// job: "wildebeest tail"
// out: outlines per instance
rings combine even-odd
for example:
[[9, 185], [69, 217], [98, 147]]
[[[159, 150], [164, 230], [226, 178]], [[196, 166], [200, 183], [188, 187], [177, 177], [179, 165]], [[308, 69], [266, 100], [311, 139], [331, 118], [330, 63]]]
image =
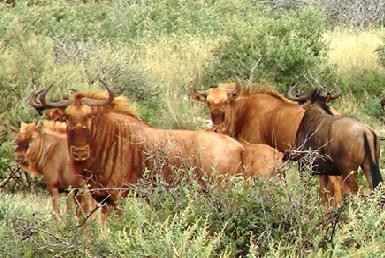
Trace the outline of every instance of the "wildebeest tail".
[[371, 170], [372, 182], [373, 189], [381, 182], [383, 181], [381, 175], [377, 157], [376, 152], [378, 141], [377, 137], [374, 133], [373, 135], [374, 139], [374, 145], [371, 149], [370, 144], [366, 133], [364, 133], [364, 146], [366, 155], [369, 161], [370, 169]]

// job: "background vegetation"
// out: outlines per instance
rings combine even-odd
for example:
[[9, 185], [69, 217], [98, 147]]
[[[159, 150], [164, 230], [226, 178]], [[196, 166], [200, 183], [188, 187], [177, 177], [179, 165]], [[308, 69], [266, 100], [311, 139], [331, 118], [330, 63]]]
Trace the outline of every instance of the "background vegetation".
[[[33, 121], [40, 118], [27, 104], [26, 99], [33, 90], [53, 84], [55, 89], [53, 95], [59, 97], [70, 93], [74, 90], [93, 90], [99, 87], [95, 81], [100, 77], [106, 80], [117, 93], [128, 96], [144, 119], [155, 127], [199, 129], [205, 126], [207, 115], [203, 105], [189, 102], [186, 93], [196, 75], [200, 74], [200, 88], [212, 87], [221, 82], [230, 81], [237, 75], [247, 82], [267, 84], [284, 93], [287, 88], [295, 84], [302, 90], [317, 86], [331, 89], [337, 84], [343, 89], [344, 97], [335, 103], [335, 108], [345, 114], [354, 115], [374, 127], [380, 135], [385, 136], [384, 114], [378, 103], [385, 94], [385, 45], [383, 1], [366, 0], [342, 1], [296, 1], [208, 0], [110, 1], [31, 0], [27, 1], [1, 1], [0, 6], [0, 112], [2, 119], [16, 126], [22, 121]], [[155, 185], [140, 184], [130, 197], [122, 201], [123, 215], [112, 219], [108, 237], [100, 235], [97, 223], [90, 222], [92, 227], [91, 239], [80, 234], [71, 216], [66, 226], [57, 230], [51, 218], [49, 197], [39, 186], [40, 180], [30, 182], [18, 177], [8, 184], [0, 195], [0, 254], [11, 256], [114, 256], [196, 257], [217, 256], [229, 257], [292, 256], [383, 256], [385, 249], [385, 214], [376, 202], [377, 196], [353, 200], [340, 209], [326, 214], [319, 205], [316, 179], [308, 177], [300, 183], [296, 168], [289, 168], [287, 182], [247, 182], [242, 179], [234, 179], [228, 189], [217, 189], [213, 184], [204, 195], [190, 179], [175, 188], [168, 188], [161, 180]], [[13, 138], [1, 127], [0, 132], [0, 179], [15, 167], [13, 160]]]

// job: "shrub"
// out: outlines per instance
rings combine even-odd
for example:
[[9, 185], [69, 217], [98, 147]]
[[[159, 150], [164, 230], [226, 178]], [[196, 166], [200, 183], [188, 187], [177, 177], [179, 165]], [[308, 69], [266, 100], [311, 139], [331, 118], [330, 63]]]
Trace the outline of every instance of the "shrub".
[[210, 81], [218, 82], [230, 79], [235, 74], [243, 78], [250, 78], [251, 82], [266, 79], [284, 85], [291, 85], [303, 78], [303, 74], [309, 70], [314, 71], [318, 71], [320, 63], [324, 60], [326, 48], [326, 46], [322, 40], [322, 34], [325, 28], [325, 21], [322, 13], [309, 9], [302, 12], [297, 12], [287, 11], [275, 16], [271, 12], [261, 17], [256, 17], [247, 24], [238, 23], [234, 23], [231, 27], [227, 40], [222, 43], [214, 52], [215, 61], [213, 66], [208, 68], [207, 75]]

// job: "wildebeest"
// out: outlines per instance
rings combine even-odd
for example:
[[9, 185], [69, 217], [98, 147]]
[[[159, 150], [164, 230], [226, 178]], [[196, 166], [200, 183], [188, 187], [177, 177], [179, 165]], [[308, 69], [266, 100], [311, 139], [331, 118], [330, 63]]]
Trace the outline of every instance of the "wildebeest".
[[[84, 186], [82, 176], [76, 173], [71, 167], [67, 148], [66, 123], [56, 123], [45, 121], [42, 123], [22, 123], [16, 137], [15, 157], [15, 161], [21, 166], [23, 170], [34, 176], [42, 176], [47, 185], [47, 187], [52, 199], [53, 216], [58, 224], [60, 220], [60, 208], [59, 201], [61, 192], [71, 193], [75, 200], [79, 205], [77, 215], [80, 220], [92, 207], [93, 201], [89, 193], [85, 192], [80, 194], [75, 188], [79, 188]], [[67, 196], [67, 211], [71, 210], [72, 205], [70, 196]], [[71, 191], [70, 187], [74, 188]]]
[[385, 96], [380, 102], [381, 105], [383, 110], [385, 111]]
[[[310, 101], [304, 104], [305, 113], [298, 130], [296, 137], [296, 146], [300, 147], [304, 150], [315, 150], [319, 152], [312, 164], [312, 170], [315, 174], [328, 175], [338, 175], [344, 178], [348, 176], [351, 171], [357, 171], [360, 166], [364, 172], [370, 187], [373, 189], [382, 181], [379, 165], [380, 149], [380, 141], [374, 130], [369, 127], [365, 124], [354, 118], [346, 116], [337, 116], [332, 113], [327, 103], [331, 95], [321, 93], [321, 89], [314, 89], [310, 96]], [[335, 202], [341, 203], [342, 193], [337, 193]]]
[[[147, 169], [153, 173], [162, 172], [167, 181], [173, 181], [173, 168], [188, 167], [193, 168], [198, 178], [203, 174], [214, 176], [213, 172], [220, 174], [239, 175], [252, 175], [271, 176], [272, 171], [261, 170], [259, 166], [264, 162], [273, 166], [279, 164], [281, 156], [271, 147], [271, 153], [277, 153], [277, 159], [268, 159], [259, 155], [259, 147], [252, 145], [243, 145], [230, 137], [212, 132], [163, 129], [152, 128], [142, 121], [134, 112], [130, 111], [127, 100], [121, 97], [115, 98], [112, 90], [102, 82], [107, 91], [107, 96], [91, 96], [76, 92], [73, 99], [56, 102], [45, 101], [45, 96], [41, 95], [43, 104], [50, 108], [54, 107], [64, 108], [68, 129], [68, 146], [70, 157], [74, 161], [75, 167], [87, 179], [93, 190], [93, 196], [100, 202], [104, 201], [113, 206], [116, 199], [126, 195], [130, 185], [137, 182], [143, 175], [143, 170]], [[110, 206], [104, 206], [101, 213], [106, 215]], [[262, 160], [256, 162], [257, 158]]]
[[[196, 90], [194, 84], [190, 91], [190, 98], [207, 103], [209, 108], [213, 124], [213, 130], [224, 133], [239, 140], [244, 140], [251, 143], [258, 143], [267, 144], [282, 152], [290, 150], [294, 146], [297, 131], [304, 114], [304, 110], [298, 103], [303, 103], [307, 100], [302, 96], [294, 101], [287, 99], [274, 90], [258, 87], [247, 87], [243, 86], [237, 77], [234, 83], [221, 84], [217, 87], [206, 90]], [[355, 192], [355, 176], [351, 175], [346, 181], [354, 186], [351, 190], [348, 185], [344, 184], [344, 192]], [[332, 192], [339, 192], [332, 189], [341, 187], [339, 178], [330, 178], [329, 182], [333, 184], [330, 190]], [[341, 93], [336, 91], [329, 100], [338, 98]], [[322, 196], [323, 203], [326, 204], [326, 197]]]
[[[333, 176], [321, 175], [319, 176], [321, 196], [321, 200], [324, 206], [327, 206], [328, 204], [329, 195], [334, 197], [334, 204], [336, 204], [336, 199], [341, 199], [340, 194], [344, 194], [357, 193], [358, 189], [357, 178], [355, 173], [351, 173], [347, 178], [342, 178], [342, 176]], [[301, 105], [305, 104], [306, 102], [310, 101], [311, 92], [308, 92], [297, 97], [293, 92], [294, 87], [290, 87], [287, 93], [287, 98], [296, 102]], [[329, 95], [328, 102], [337, 99], [341, 94], [341, 90], [337, 87], [335, 94], [328, 93]], [[341, 114], [330, 106], [330, 110], [333, 115], [341, 115]], [[326, 186], [327, 190], [323, 190]]]
[[267, 144], [283, 152], [290, 149], [294, 145], [295, 139], [295, 135], [304, 112], [302, 108], [296, 103], [285, 98], [277, 92], [273, 90], [256, 87], [243, 87], [237, 79], [235, 83], [222, 84], [217, 87], [199, 91], [193, 86], [189, 94], [192, 99], [207, 103], [209, 108], [214, 128], [216, 131], [224, 133], [236, 139], [243, 140], [252, 143]]

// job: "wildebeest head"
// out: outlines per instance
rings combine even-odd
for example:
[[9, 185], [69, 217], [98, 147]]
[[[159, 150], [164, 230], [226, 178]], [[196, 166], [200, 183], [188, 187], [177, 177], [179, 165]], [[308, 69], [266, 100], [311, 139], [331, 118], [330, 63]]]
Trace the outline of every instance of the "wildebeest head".
[[340, 97], [342, 93], [341, 89], [338, 86], [336, 89], [334, 93], [330, 92], [324, 93], [321, 92], [321, 89], [317, 88], [316, 88], [311, 91], [298, 96], [293, 93], [293, 90], [296, 88], [294, 87], [290, 87], [287, 93], [287, 98], [293, 101], [295, 101], [302, 105], [311, 100], [311, 97], [313, 93], [314, 95], [316, 90], [317, 91], [320, 98], [326, 98], [326, 102], [328, 102], [336, 99]]
[[41, 123], [35, 122], [37, 123], [23, 123], [22, 121], [20, 129], [17, 131], [15, 143], [15, 161], [20, 165], [24, 166], [28, 166], [28, 161], [27, 157], [31, 142], [37, 138], [38, 138], [42, 131]]
[[64, 109], [58, 108], [54, 108], [49, 110], [45, 113], [45, 119], [50, 121], [59, 122], [66, 122], [65, 120], [65, 116]]
[[229, 104], [230, 106], [233, 102], [239, 95], [241, 91], [241, 83], [237, 78], [235, 83], [225, 84], [221, 86], [215, 88], [211, 88], [207, 90], [196, 90], [195, 85], [190, 89], [189, 94], [191, 99], [199, 101], [206, 102], [209, 108], [212, 121], [215, 130], [217, 128], [225, 121], [226, 111]]
[[[317, 88], [311, 91], [308, 97], [308, 99], [305, 103], [303, 107], [304, 107], [305, 111], [307, 111], [313, 108], [317, 108], [322, 110], [329, 114], [334, 115], [334, 113], [331, 109], [328, 104], [328, 102], [336, 98], [333, 98], [333, 96], [330, 92], [324, 93], [321, 89]], [[337, 88], [337, 92], [341, 92], [339, 88]]]
[[91, 107], [98, 106], [107, 106], [113, 101], [114, 95], [112, 91], [104, 82], [100, 80], [103, 86], [107, 89], [108, 95], [107, 99], [91, 99], [80, 93], [76, 93], [72, 100], [63, 100], [56, 102], [49, 102], [45, 100], [45, 96], [49, 89], [35, 93], [34, 96], [38, 97], [42, 106], [40, 110], [55, 108], [57, 108], [65, 111], [62, 114], [62, 115], [67, 124], [68, 145], [70, 157], [75, 161], [85, 161], [89, 159], [91, 154], [90, 146], [91, 134], [91, 124], [92, 118], [97, 112]]

